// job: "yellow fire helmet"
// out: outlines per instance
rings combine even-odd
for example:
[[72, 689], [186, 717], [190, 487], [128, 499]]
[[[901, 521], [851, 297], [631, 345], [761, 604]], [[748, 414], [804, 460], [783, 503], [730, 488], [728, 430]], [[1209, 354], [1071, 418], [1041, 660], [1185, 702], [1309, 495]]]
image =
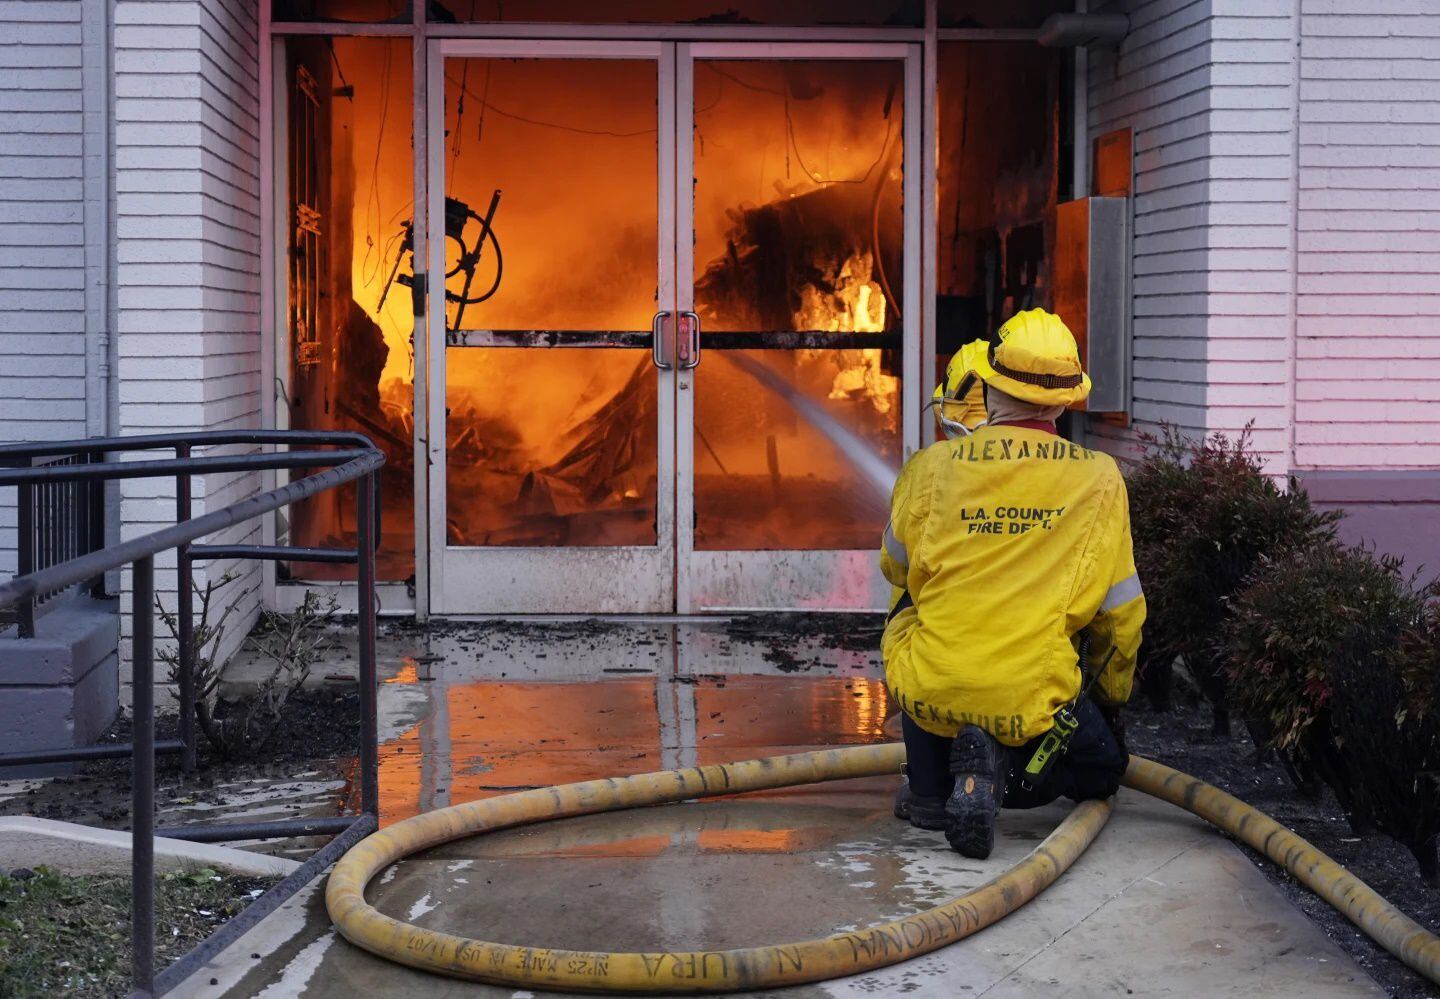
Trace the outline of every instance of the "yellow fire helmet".
[[[932, 401], [937, 419], [944, 434], [951, 439], [966, 436], [985, 423], [987, 416], [980, 382], [975, 372], [966, 366], [963, 350], [953, 356], [947, 366], [944, 381], [937, 385], [932, 395]], [[984, 341], [976, 341], [983, 347]]]
[[965, 346], [957, 357], [966, 371], [972, 371], [987, 384], [1013, 397], [1042, 406], [1070, 406], [1086, 398], [1091, 390], [1091, 380], [1083, 371], [1075, 338], [1063, 321], [1055, 314], [1039, 308], [1019, 312], [1002, 325], [998, 332], [998, 344], [976, 341]]

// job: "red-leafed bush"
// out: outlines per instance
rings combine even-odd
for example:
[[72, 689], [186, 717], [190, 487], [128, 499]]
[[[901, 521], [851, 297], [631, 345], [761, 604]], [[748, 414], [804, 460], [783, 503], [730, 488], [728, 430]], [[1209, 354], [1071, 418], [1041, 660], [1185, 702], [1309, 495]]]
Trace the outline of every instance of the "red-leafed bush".
[[1428, 883], [1440, 883], [1436, 851], [1440, 827], [1440, 714], [1435, 710], [1440, 692], [1440, 612], [1435, 585], [1423, 586], [1405, 573], [1401, 559], [1329, 543], [1290, 552], [1261, 566], [1245, 589], [1230, 601], [1230, 617], [1223, 630], [1227, 684], [1235, 707], [1244, 712], [1252, 727], [1301, 772], [1325, 780], [1356, 829], [1377, 828], [1412, 850]]
[[1392, 655], [1392, 661], [1405, 687], [1405, 701], [1396, 721], [1403, 722], [1408, 718], [1427, 718], [1440, 712], [1440, 591], [1440, 579], [1427, 588], [1426, 595], [1431, 598], [1418, 620], [1401, 634], [1398, 649]]
[[1400, 632], [1419, 609], [1412, 589], [1402, 573], [1401, 560], [1388, 556], [1376, 559], [1364, 550], [1326, 542], [1263, 563], [1247, 587], [1229, 601], [1229, 618], [1222, 632], [1225, 649], [1225, 671], [1233, 705], [1261, 726], [1271, 747], [1303, 756], [1313, 727], [1322, 720], [1332, 694], [1332, 668], [1342, 654], [1369, 660], [1393, 647]]
[[[1436, 858], [1440, 834], [1440, 715], [1429, 709], [1434, 694], [1414, 695], [1419, 691], [1433, 691], [1438, 683], [1435, 671], [1440, 662], [1432, 608], [1429, 627], [1423, 619], [1423, 610], [1415, 615], [1387, 649], [1376, 655], [1365, 655], [1363, 642], [1358, 648], [1347, 647], [1336, 660], [1332, 674], [1333, 692], [1329, 711], [1332, 752], [1343, 757], [1350, 781], [1347, 792], [1359, 817], [1407, 847], [1415, 855], [1425, 882], [1440, 888], [1440, 858]], [[1432, 587], [1423, 595], [1433, 599], [1437, 591]]]
[[1248, 430], [1234, 439], [1216, 433], [1197, 441], [1168, 426], [1157, 436], [1144, 436], [1145, 453], [1127, 472], [1136, 561], [1145, 589], [1148, 607], [1141, 684], [1155, 702], [1164, 700], [1173, 661], [1180, 656], [1215, 709], [1215, 728], [1219, 732], [1229, 731], [1228, 702], [1220, 630], [1229, 613], [1227, 599], [1238, 591], [1261, 560], [1279, 558], [1287, 552], [1332, 541], [1339, 514], [1318, 511], [1293, 483], [1286, 490], [1262, 472], [1262, 463], [1251, 448]]
[[1325, 541], [1263, 563], [1244, 590], [1229, 601], [1230, 617], [1222, 631], [1225, 673], [1233, 705], [1242, 712], [1258, 744], [1275, 749], [1299, 787], [1318, 791], [1317, 778], [1329, 783], [1353, 827], [1360, 831], [1373, 825], [1366, 809], [1358, 807], [1351, 792], [1357, 777], [1348, 768], [1348, 757], [1337, 752], [1328, 717], [1335, 665], [1343, 654], [1368, 660], [1390, 649], [1416, 606], [1397, 558], [1372, 558], [1368, 552]]

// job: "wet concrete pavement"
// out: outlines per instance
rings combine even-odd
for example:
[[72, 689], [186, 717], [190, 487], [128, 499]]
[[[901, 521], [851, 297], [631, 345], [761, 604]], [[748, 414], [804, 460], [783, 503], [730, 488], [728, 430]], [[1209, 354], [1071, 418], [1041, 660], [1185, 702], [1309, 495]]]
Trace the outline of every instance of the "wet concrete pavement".
[[[480, 623], [391, 630], [382, 640], [382, 822], [457, 802], [547, 784], [895, 738], [874, 651], [879, 623], [871, 617], [802, 623], [799, 636], [783, 622]], [[892, 779], [872, 779], [565, 820], [445, 845], [392, 867], [370, 888], [380, 910], [422, 926], [511, 943], [595, 950], [717, 949], [810, 938], [914, 913], [986, 881], [1029, 851], [1064, 816], [1064, 806], [1003, 814], [996, 856], [981, 864], [950, 853], [939, 834], [915, 830], [889, 816]], [[1382, 995], [1349, 958], [1277, 892], [1237, 849], [1183, 812], [1127, 792], [1102, 837], [1057, 885], [1003, 923], [931, 956], [853, 979], [786, 990], [793, 996], [1248, 995]], [[201, 996], [513, 996], [525, 993], [445, 980], [386, 963], [343, 942], [329, 929], [318, 884], [277, 911], [177, 994]]]

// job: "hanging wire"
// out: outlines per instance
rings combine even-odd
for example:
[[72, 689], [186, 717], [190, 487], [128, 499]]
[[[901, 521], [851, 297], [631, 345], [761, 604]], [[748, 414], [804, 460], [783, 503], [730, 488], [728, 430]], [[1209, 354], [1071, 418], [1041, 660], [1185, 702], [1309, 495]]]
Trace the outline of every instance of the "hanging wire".
[[[629, 131], [619, 131], [587, 128], [559, 123], [519, 114], [498, 106], [487, 98], [490, 87], [490, 68], [494, 59], [487, 61], [487, 72], [483, 91], [479, 94], [469, 88], [464, 79], [457, 80], [454, 76], [446, 73], [446, 81], [460, 90], [481, 108], [480, 126], [477, 130], [477, 142], [479, 138], [479, 129], [483, 129], [484, 116], [487, 111], [509, 119], [540, 127], [550, 128], [577, 134], [618, 138], [630, 138], [657, 133], [657, 128], [651, 127]], [[708, 104], [695, 108], [694, 115], [702, 114], [711, 110], [721, 102], [721, 94], [717, 93], [716, 98]]]
[[[464, 58], [459, 94], [457, 99], [456, 114], [456, 123], [452, 138], [452, 148], [450, 172], [453, 176], [461, 151], [463, 130], [462, 125], [465, 112], [465, 102], [470, 65], [472, 60]], [[472, 15], [474, 6], [472, 2]]]
[[[494, 59], [487, 59], [485, 77], [481, 98], [480, 111], [477, 121], [476, 140], [477, 147], [483, 143], [483, 135], [486, 113], [488, 105], [488, 97], [491, 81], [491, 74], [494, 63]], [[503, 3], [501, 9], [503, 10]]]
[[869, 181], [875, 169], [884, 159], [894, 132], [894, 117], [888, 120], [886, 133], [878, 155], [860, 177], [828, 180], [816, 175], [814, 171], [806, 164], [796, 139], [794, 122], [789, 112], [787, 100], [786, 111], [786, 121], [790, 147], [794, 150], [796, 160], [805, 174], [817, 185], [838, 184], [863, 184]]
[[788, 182], [791, 177], [791, 149], [794, 144], [791, 126], [791, 117], [789, 109], [789, 96], [787, 87], [782, 93], [782, 121], [786, 136], [786, 140], [783, 146], [785, 157], [785, 177]]
[[657, 129], [652, 127], [625, 132], [601, 129], [592, 129], [529, 117], [512, 112], [498, 106], [481, 95], [468, 88], [464, 82], [446, 74], [447, 82], [459, 88], [481, 107], [496, 115], [540, 127], [550, 128], [579, 134], [620, 138], [629, 138], [656, 133]]
[[[394, 229], [391, 235], [387, 237], [381, 249], [380, 264], [382, 269], [391, 258], [393, 252], [404, 252], [396, 250], [396, 246], [403, 241], [405, 234], [404, 226]], [[402, 203], [383, 224], [382, 228], [389, 230], [396, 225], [403, 215], [408, 215], [413, 207], [413, 199]], [[373, 284], [373, 280], [365, 280], [362, 272], [362, 287], [368, 287]]]
[[735, 83], [745, 89], [768, 94], [779, 97], [785, 97], [787, 92], [783, 89], [777, 89], [768, 87], [748, 81], [738, 76], [723, 70], [714, 62], [707, 61], [699, 63], [702, 67], [725, 79]]
[[334, 38], [329, 37], [325, 39], [335, 70], [341, 81], [342, 87], [350, 91], [350, 95], [349, 99], [353, 102], [353, 90], [346, 77], [335, 50]]
[[394, 46], [389, 40], [383, 40], [384, 56], [380, 89], [381, 108], [377, 128], [376, 146], [369, 183], [365, 216], [365, 236], [366, 250], [361, 263], [362, 286], [369, 287], [377, 279], [384, 263], [384, 255], [378, 251], [377, 240], [383, 214], [378, 181], [390, 100], [390, 80]]
[[856, 178], [825, 179], [812, 170], [806, 162], [799, 146], [794, 119], [790, 107], [789, 87], [774, 88], [751, 82], [724, 70], [712, 62], [702, 62], [703, 67], [721, 77], [727, 79], [748, 90], [771, 95], [781, 99], [786, 135], [786, 176], [789, 177], [791, 151], [801, 169], [812, 182], [822, 186], [830, 184], [863, 184], [869, 181], [875, 170], [884, 160], [894, 133], [895, 117], [886, 113], [887, 127], [885, 136], [877, 156], [863, 174]]

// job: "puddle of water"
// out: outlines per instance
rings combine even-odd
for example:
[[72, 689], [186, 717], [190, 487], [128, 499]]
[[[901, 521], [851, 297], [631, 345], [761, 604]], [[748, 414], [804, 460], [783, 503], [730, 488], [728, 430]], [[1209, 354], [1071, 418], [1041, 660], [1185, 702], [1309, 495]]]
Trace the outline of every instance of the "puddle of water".
[[[596, 622], [522, 623], [501, 621], [445, 624], [426, 629], [386, 623], [381, 638], [380, 747], [382, 824], [451, 804], [532, 787], [894, 738], [884, 725], [892, 710], [879, 675], [876, 622], [864, 616], [828, 616], [689, 624]], [[353, 757], [339, 757], [300, 772], [250, 776], [218, 784], [162, 805], [161, 824], [332, 816], [357, 805]], [[780, 853], [813, 848], [826, 835], [804, 827], [709, 827], [696, 832], [698, 848], [711, 853]], [[312, 675], [354, 675], [353, 635], [341, 631], [335, 649]], [[315, 841], [236, 844], [250, 849], [303, 858]], [[662, 842], [640, 834], [612, 847], [616, 853], [655, 851]], [[0, 781], [0, 802], [23, 795], [36, 781]], [[587, 854], [604, 853], [606, 843], [572, 844]], [[246, 662], [236, 661], [237, 682], [245, 682]], [[800, 660], [810, 672], [786, 672]]]
[[302, 994], [318, 970], [325, 956], [337, 939], [333, 933], [328, 933], [309, 943], [285, 968], [281, 977], [256, 995], [256, 999], [291, 999]]

